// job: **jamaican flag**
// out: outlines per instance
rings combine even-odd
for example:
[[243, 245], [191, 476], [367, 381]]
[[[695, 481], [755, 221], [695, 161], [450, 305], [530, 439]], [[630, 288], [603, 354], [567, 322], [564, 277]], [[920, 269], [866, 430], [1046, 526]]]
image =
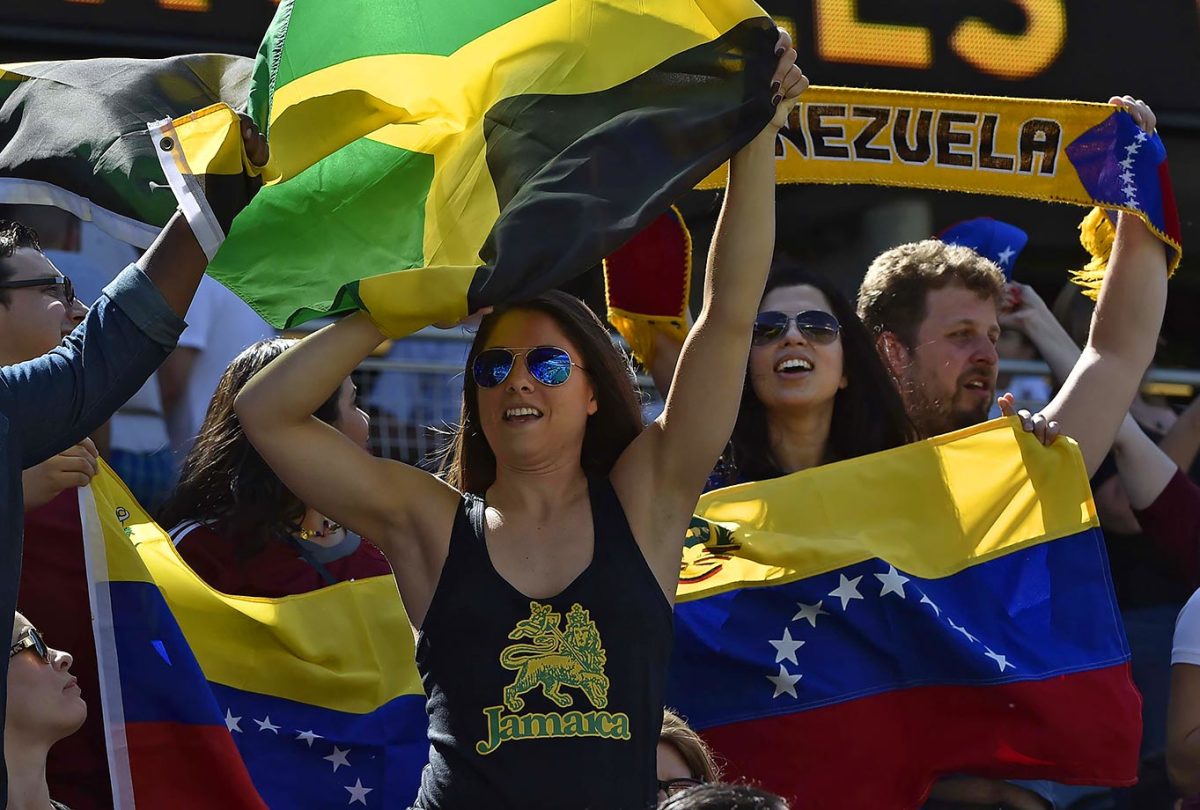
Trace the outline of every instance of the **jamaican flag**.
[[[764, 12], [749, 0], [375, 0], [282, 0], [240, 98], [227, 91], [246, 83], [247, 63], [229, 58], [220, 77], [195, 79], [178, 61], [158, 63], [157, 78], [126, 85], [126, 71], [108, 62], [99, 96], [108, 104], [85, 124], [70, 124], [61, 109], [41, 107], [33, 133], [61, 128], [62, 188], [95, 206], [156, 226], [177, 202], [212, 260], [209, 272], [278, 327], [363, 307], [392, 334], [545, 291], [598, 264], [755, 135], [767, 123], [776, 31]], [[247, 110], [268, 136], [273, 158], [261, 174], [243, 156], [235, 111]], [[132, 197], [154, 197], [157, 207], [125, 199], [101, 203], [93, 192], [112, 166], [111, 154], [126, 174], [119, 182]], [[157, 155], [158, 168], [129, 171], [125, 153]], [[11, 70], [39, 84], [63, 65]], [[7, 116], [25, 127], [32, 88]], [[24, 155], [37, 150], [36, 137], [0, 146]], [[167, 98], [161, 109], [129, 99], [131, 92]], [[136, 128], [127, 127], [130, 110], [143, 115]], [[89, 147], [72, 150], [69, 131]], [[175, 92], [177, 82], [206, 92]]]

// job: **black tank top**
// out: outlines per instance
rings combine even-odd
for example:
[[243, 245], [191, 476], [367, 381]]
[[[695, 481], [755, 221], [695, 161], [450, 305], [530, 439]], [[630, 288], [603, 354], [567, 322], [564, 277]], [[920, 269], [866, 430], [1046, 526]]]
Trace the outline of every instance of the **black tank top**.
[[664, 681], [673, 638], [672, 612], [631, 531], [609, 480], [591, 479], [588, 488], [594, 528], [594, 549], [591, 564], [558, 596], [533, 600], [518, 591], [493, 568], [484, 539], [484, 501], [466, 495], [453, 529], [448, 556], [417, 643], [416, 659], [426, 692], [431, 748], [415, 807], [419, 810], [644, 810], [654, 805], [656, 794], [656, 747], [661, 727]]

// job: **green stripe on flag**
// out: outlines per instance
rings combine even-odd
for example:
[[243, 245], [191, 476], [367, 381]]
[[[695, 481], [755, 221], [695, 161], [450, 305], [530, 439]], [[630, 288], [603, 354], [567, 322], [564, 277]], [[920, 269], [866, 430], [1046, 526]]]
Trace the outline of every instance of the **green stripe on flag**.
[[[368, 12], [363, 3], [349, 16], [343, 2], [314, 2], [310, 0], [294, 0], [289, 28], [302, 34], [288, 36], [275, 84], [277, 88], [303, 76], [339, 63], [362, 57], [406, 53], [448, 56], [469, 42], [531, 11], [550, 4], [555, 0], [376, 0]], [[282, 5], [276, 19], [285, 13]]]
[[[350, 293], [338, 289], [369, 275], [423, 266], [425, 203], [434, 172], [434, 157], [362, 139], [346, 146], [285, 183], [262, 188], [253, 205], [234, 221], [228, 237], [207, 272], [245, 299], [270, 323], [290, 327], [315, 317], [352, 311], [359, 305]], [[319, 271], [314, 273], [313, 257], [325, 257]], [[293, 223], [285, 229], [273, 228], [270, 224]], [[296, 301], [304, 301], [309, 305], [297, 312]]]

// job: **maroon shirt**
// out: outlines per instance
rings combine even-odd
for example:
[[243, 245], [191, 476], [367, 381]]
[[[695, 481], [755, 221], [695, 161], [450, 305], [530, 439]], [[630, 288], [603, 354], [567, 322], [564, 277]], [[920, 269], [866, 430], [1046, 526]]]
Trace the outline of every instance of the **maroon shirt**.
[[1182, 470], [1178, 470], [1159, 496], [1145, 509], [1134, 512], [1145, 536], [1153, 543], [1155, 548], [1173, 564], [1192, 590], [1200, 586], [1200, 489]]
[[[238, 544], [231, 538], [201, 524], [185, 523], [169, 532], [180, 555], [203, 580], [216, 590], [229, 594], [274, 598], [317, 590], [327, 585], [318, 570], [302, 558], [297, 551], [282, 541], [268, 543], [261, 552], [247, 560], [239, 560], [237, 554]], [[344, 557], [323, 563], [328, 572], [339, 581], [391, 574], [390, 566], [380, 550], [364, 539], [353, 552]]]
[[106, 752], [94, 640], [92, 628], [77, 489], [69, 488], [41, 507], [25, 514], [23, 563], [17, 606], [22, 613], [45, 635], [50, 646], [70, 653], [73, 659], [70, 671], [76, 677], [89, 712], [81, 730], [53, 745], [47, 758], [47, 778], [50, 795], [74, 810], [99, 810], [113, 807]]

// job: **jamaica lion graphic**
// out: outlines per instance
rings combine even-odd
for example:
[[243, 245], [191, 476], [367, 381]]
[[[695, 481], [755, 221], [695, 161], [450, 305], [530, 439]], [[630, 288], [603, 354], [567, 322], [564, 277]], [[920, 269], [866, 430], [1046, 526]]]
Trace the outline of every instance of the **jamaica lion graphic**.
[[[609, 679], [604, 672], [606, 657], [599, 632], [588, 611], [577, 603], [567, 612], [565, 628], [561, 627], [562, 615], [553, 611], [552, 606], [530, 601], [530, 618], [519, 621], [507, 638], [517, 641], [500, 652], [499, 663], [503, 668], [517, 672], [514, 681], [503, 689], [502, 704], [484, 709], [488, 737], [476, 744], [477, 753], [487, 755], [509, 740], [596, 736], [609, 739], [630, 739], [629, 720], [627, 714], [602, 711], [608, 704]], [[541, 713], [521, 713], [527, 703], [522, 695], [538, 688], [556, 707], [567, 708], [574, 704], [577, 696], [561, 691], [566, 687], [580, 691], [595, 710]]]

